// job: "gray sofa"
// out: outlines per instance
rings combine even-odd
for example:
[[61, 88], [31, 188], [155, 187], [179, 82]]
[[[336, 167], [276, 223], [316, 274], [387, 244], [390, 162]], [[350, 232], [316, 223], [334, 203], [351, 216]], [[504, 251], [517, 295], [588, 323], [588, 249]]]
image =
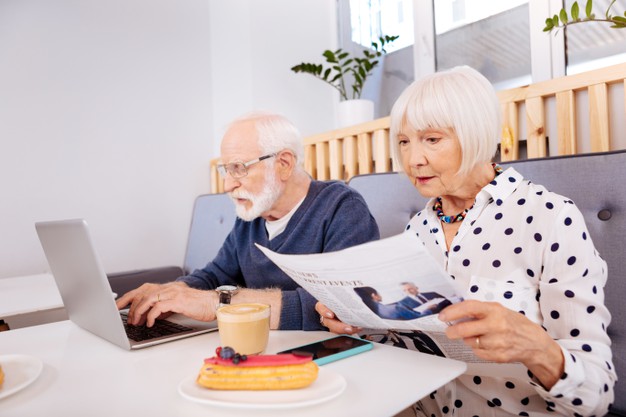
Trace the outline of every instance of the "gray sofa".
[[[626, 280], [622, 281], [626, 268], [626, 256], [620, 242], [626, 237], [626, 171], [622, 165], [626, 166], [626, 151], [516, 161], [501, 164], [505, 166], [513, 166], [527, 178], [573, 200], [585, 217], [593, 240], [601, 255], [608, 262], [609, 278], [605, 291], [607, 304], [613, 317], [609, 332], [613, 342], [614, 363], [619, 378], [626, 370], [626, 311], [622, 299], [626, 294]], [[148, 271], [137, 271], [109, 276], [114, 291], [120, 294], [126, 292], [121, 289], [133, 288], [146, 281], [155, 282], [167, 282], [196, 268], [202, 267], [215, 256], [235, 221], [235, 215], [232, 203], [226, 194], [209, 194], [199, 196], [195, 202], [186, 255], [182, 267], [162, 268], [157, 276]], [[402, 173], [385, 173], [355, 176], [348, 183], [363, 195], [379, 225], [382, 238], [402, 232], [409, 219], [425, 206], [427, 199], [421, 196]], [[618, 381], [616, 388], [616, 397], [611, 415], [626, 416], [626, 382]]]
[[[545, 186], [550, 190], [571, 198], [585, 217], [592, 238], [597, 249], [608, 265], [608, 281], [605, 289], [606, 303], [612, 314], [612, 322], [608, 330], [613, 344], [613, 360], [618, 376], [626, 375], [626, 309], [625, 305], [626, 289], [626, 254], [622, 245], [626, 237], [626, 151], [586, 154], [570, 156], [524, 160], [502, 163], [503, 167], [514, 166], [516, 170], [532, 181]], [[348, 183], [363, 195], [379, 225], [382, 237], [390, 236], [401, 232], [410, 218], [425, 206], [427, 199], [421, 196], [402, 173], [386, 173], [356, 176]], [[609, 415], [626, 416], [626, 381], [618, 381], [615, 393], [615, 402]]]

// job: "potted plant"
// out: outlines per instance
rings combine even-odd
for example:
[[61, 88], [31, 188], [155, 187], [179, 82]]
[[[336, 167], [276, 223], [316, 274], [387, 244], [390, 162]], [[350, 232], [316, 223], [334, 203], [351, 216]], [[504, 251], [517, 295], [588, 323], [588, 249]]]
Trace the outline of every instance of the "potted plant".
[[626, 12], [624, 12], [623, 16], [611, 14], [611, 9], [616, 0], [612, 1], [605, 12], [605, 18], [596, 19], [595, 15], [592, 10], [593, 6], [593, 0], [587, 0], [585, 7], [585, 17], [580, 17], [580, 8], [577, 1], [572, 4], [569, 15], [565, 8], [561, 9], [558, 15], [556, 13], [553, 17], [549, 17], [545, 20], [546, 25], [543, 30], [545, 32], [549, 32], [555, 29], [557, 30], [564, 27], [575, 24], [594, 21], [597, 22], [609, 23], [611, 28], [622, 29], [626, 28]]
[[[292, 67], [291, 70], [296, 73], [307, 73], [321, 80], [336, 89], [339, 93], [342, 101], [339, 110], [339, 126], [345, 126], [373, 119], [373, 102], [361, 99], [362, 90], [367, 79], [379, 63], [379, 58], [387, 52], [385, 46], [396, 40], [399, 36], [384, 36], [379, 37], [379, 42], [371, 42], [371, 49], [364, 49], [360, 57], [354, 56], [340, 48], [334, 51], [326, 50], [322, 53], [327, 65], [304, 62]], [[355, 106], [359, 109], [354, 110]]]

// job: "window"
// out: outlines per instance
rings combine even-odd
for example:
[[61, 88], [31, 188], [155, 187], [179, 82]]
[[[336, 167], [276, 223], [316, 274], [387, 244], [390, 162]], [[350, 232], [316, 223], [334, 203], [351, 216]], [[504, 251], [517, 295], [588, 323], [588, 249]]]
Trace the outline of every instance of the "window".
[[510, 88], [530, 83], [531, 79], [530, 41], [528, 1], [512, 0], [500, 0], [496, 2], [488, 2], [477, 0], [438, 0], [433, 2], [435, 29], [435, 67], [437, 71], [451, 68], [460, 65], [468, 65], [478, 70], [490, 80], [496, 88]]
[[378, 42], [378, 38], [384, 35], [399, 35], [398, 39], [386, 48], [387, 52], [391, 52], [412, 45], [414, 37], [413, 20], [413, 0], [350, 0], [350, 11], [351, 37], [352, 41], [365, 47], [370, 47], [372, 42]]

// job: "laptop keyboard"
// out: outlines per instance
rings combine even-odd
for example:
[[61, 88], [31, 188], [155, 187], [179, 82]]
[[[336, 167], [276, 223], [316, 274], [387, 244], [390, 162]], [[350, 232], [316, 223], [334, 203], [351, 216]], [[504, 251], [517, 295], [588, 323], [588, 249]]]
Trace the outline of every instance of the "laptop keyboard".
[[192, 328], [181, 325], [165, 320], [156, 320], [155, 324], [151, 327], [130, 325], [127, 322], [127, 314], [121, 312], [121, 316], [124, 326], [128, 338], [136, 342], [139, 342], [164, 336], [181, 333], [193, 330]]

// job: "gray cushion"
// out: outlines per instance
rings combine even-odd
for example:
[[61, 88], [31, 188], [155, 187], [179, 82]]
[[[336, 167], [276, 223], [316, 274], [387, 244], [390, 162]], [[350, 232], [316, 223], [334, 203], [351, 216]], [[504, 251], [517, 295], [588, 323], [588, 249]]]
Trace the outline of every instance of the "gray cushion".
[[[524, 160], [502, 163], [504, 168], [512, 166], [526, 178], [552, 191], [572, 199], [585, 217], [590, 234], [597, 249], [608, 265], [608, 281], [605, 289], [606, 303], [612, 315], [612, 322], [608, 330], [613, 344], [613, 360], [618, 376], [626, 374], [626, 308], [624, 301], [626, 294], [626, 255], [623, 248], [623, 241], [626, 236], [626, 151], [613, 152]], [[362, 193], [379, 226], [382, 238], [402, 232], [409, 218], [417, 211], [423, 209], [427, 200], [418, 193], [404, 174], [385, 173], [356, 176], [348, 184]], [[626, 416], [626, 380], [617, 382], [615, 390], [615, 400], [611, 415]]]
[[411, 218], [419, 211], [423, 209], [429, 199], [422, 196], [404, 174], [398, 173], [382, 173], [361, 175], [351, 178], [348, 184], [363, 196], [379, 227], [380, 237], [384, 238], [392, 236], [402, 232]]

